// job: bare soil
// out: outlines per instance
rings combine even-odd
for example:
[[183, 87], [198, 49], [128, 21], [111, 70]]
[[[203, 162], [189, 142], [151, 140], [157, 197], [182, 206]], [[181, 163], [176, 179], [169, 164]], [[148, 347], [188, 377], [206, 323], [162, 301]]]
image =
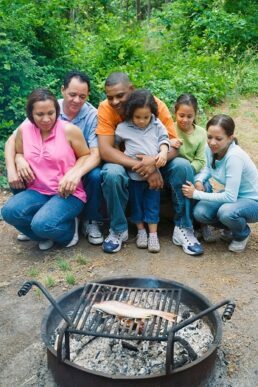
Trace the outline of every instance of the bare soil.
[[[26, 297], [18, 298], [17, 292], [24, 281], [34, 278], [48, 286], [51, 293], [56, 297], [73, 286], [68, 284], [74, 281], [76, 285], [108, 276], [129, 275], [152, 275], [175, 280], [185, 284], [201, 292], [214, 304], [226, 298], [234, 299], [237, 306], [231, 321], [225, 323], [223, 329], [223, 338], [220, 348], [217, 369], [217, 378], [209, 383], [209, 387], [248, 387], [257, 386], [258, 375], [257, 360], [257, 292], [258, 224], [252, 225], [252, 234], [246, 250], [243, 254], [235, 254], [228, 251], [226, 242], [220, 241], [213, 244], [204, 243], [205, 255], [198, 257], [188, 256], [179, 248], [171, 243], [172, 229], [170, 219], [164, 216], [166, 209], [162, 208], [163, 217], [160, 227], [161, 253], [152, 255], [145, 250], [137, 249], [134, 242], [135, 230], [131, 229], [129, 241], [119, 253], [112, 255], [103, 254], [101, 247], [91, 246], [83, 237], [75, 248], [67, 249], [55, 248], [45, 253], [38, 250], [35, 242], [17, 242], [17, 231], [3, 222], [0, 222], [1, 243], [0, 258], [1, 265], [0, 280], [0, 339], [1, 343], [0, 360], [0, 386], [6, 387], [37, 386], [55, 387], [51, 374], [47, 371], [46, 351], [40, 337], [40, 327], [42, 316], [48, 304], [45, 298], [36, 291], [31, 291]], [[258, 138], [257, 131], [258, 101], [257, 97], [235, 101], [229, 101], [215, 110], [230, 114], [235, 118], [237, 125], [237, 135], [243, 148], [247, 150], [258, 166]], [[3, 191], [0, 196], [0, 204], [4, 203], [10, 194]]]

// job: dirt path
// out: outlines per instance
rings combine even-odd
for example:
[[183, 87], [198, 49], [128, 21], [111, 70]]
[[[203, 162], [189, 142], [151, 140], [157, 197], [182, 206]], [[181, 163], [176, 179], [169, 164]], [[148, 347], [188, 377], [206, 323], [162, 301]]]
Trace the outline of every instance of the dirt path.
[[[164, 219], [160, 228], [161, 240], [161, 252], [157, 254], [150, 254], [135, 247], [133, 238], [134, 232], [130, 233], [131, 239], [121, 251], [114, 255], [105, 255], [99, 247], [92, 247], [83, 237], [74, 249], [55, 249], [45, 253], [39, 251], [33, 242], [16, 242], [17, 231], [0, 221], [1, 244], [0, 257], [1, 266], [0, 279], [0, 340], [1, 344], [0, 359], [0, 386], [6, 387], [37, 386], [55, 387], [47, 368], [46, 361], [46, 351], [40, 340], [40, 325], [43, 314], [48, 304], [44, 297], [32, 291], [22, 299], [17, 297], [17, 291], [24, 281], [33, 277], [49, 285], [56, 283], [50, 290], [55, 297], [72, 287], [71, 283], [74, 277], [76, 284], [82, 284], [86, 281], [108, 276], [127, 275], [153, 275], [181, 282], [201, 292], [214, 303], [230, 297], [236, 301], [237, 307], [232, 320], [224, 324], [222, 345], [220, 349], [216, 381], [211, 382], [210, 387], [242, 387], [251, 387], [257, 385], [258, 372], [257, 365], [257, 305], [257, 290], [258, 224], [251, 227], [253, 231], [246, 253], [238, 255], [228, 252], [226, 242], [219, 241], [214, 244], [204, 244], [206, 254], [197, 258], [189, 257], [170, 242], [171, 232], [169, 220]], [[250, 152], [258, 165], [258, 139], [256, 126], [258, 99], [241, 100], [238, 106], [228, 103], [219, 108], [235, 117], [239, 128], [238, 135], [242, 146]], [[8, 195], [3, 192], [0, 197], [1, 204], [5, 201]]]

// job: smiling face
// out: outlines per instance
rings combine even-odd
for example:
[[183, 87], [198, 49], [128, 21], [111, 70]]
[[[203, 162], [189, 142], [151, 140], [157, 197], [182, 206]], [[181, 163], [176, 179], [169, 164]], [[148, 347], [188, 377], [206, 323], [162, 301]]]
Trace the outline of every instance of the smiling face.
[[106, 92], [107, 99], [110, 106], [121, 116], [123, 116], [124, 112], [124, 108], [127, 100], [129, 96], [132, 92], [133, 90], [133, 86], [129, 84], [119, 83], [118, 84], [111, 86], [106, 86], [105, 90]]
[[141, 129], [145, 129], [148, 125], [150, 122], [152, 115], [152, 111], [151, 113], [150, 107], [142, 107], [140, 108], [136, 108], [133, 114], [132, 120], [133, 124]]
[[221, 159], [226, 153], [228, 148], [232, 141], [234, 137], [233, 135], [228, 136], [225, 131], [221, 126], [217, 125], [212, 125], [208, 127], [208, 129], [207, 142], [213, 154], [217, 154]]
[[88, 85], [86, 82], [82, 82], [78, 79], [75, 77], [73, 78], [72, 78], [67, 88], [62, 87], [61, 91], [64, 99], [63, 104], [64, 113], [69, 117], [67, 118], [73, 119], [80, 111], [83, 106], [89, 95], [89, 90]]
[[195, 117], [195, 111], [192, 105], [180, 104], [175, 114], [177, 124], [180, 130], [187, 133], [192, 131], [194, 128], [193, 124]]
[[56, 109], [53, 101], [51, 100], [46, 100], [44, 101], [40, 101], [36, 102], [33, 104], [32, 115], [34, 123], [41, 131], [43, 133], [47, 133], [51, 131], [55, 124], [57, 118]]

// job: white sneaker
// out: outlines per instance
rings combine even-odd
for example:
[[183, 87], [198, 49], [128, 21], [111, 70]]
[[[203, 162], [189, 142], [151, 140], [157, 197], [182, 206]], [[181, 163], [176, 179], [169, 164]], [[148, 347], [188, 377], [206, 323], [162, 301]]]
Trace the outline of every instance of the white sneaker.
[[245, 249], [248, 241], [250, 237], [250, 235], [248, 235], [244, 240], [240, 241], [233, 240], [230, 244], [228, 248], [230, 251], [235, 252], [243, 252]]
[[125, 232], [118, 233], [114, 233], [110, 228], [110, 233], [106, 239], [105, 240], [102, 246], [103, 250], [107, 253], [112, 253], [117, 252], [121, 250], [122, 244], [123, 242], [127, 241], [128, 237], [128, 230], [123, 231]]
[[89, 243], [96, 245], [103, 243], [104, 237], [103, 239], [103, 235], [100, 229], [100, 223], [99, 223], [96, 221], [88, 221], [88, 220], [83, 222], [83, 226], [82, 231], [83, 235], [84, 235], [89, 238], [88, 239]]
[[150, 233], [148, 241], [148, 251], [152, 253], [158, 253], [160, 250], [160, 245], [158, 237], [155, 233], [155, 235], [151, 235]]
[[184, 228], [177, 226], [175, 226], [172, 239], [173, 243], [176, 245], [182, 246], [183, 249], [186, 254], [193, 255], [200, 255], [204, 252], [201, 244], [194, 235], [194, 232], [192, 228]]
[[22, 233], [20, 233], [19, 235], [18, 233], [17, 240], [20, 241], [30, 241], [31, 239], [29, 237]]
[[215, 230], [213, 226], [207, 225], [202, 225], [201, 228], [202, 237], [205, 242], [210, 243], [215, 242], [217, 239], [216, 235], [214, 234], [214, 230]]
[[77, 244], [79, 240], [78, 230], [79, 222], [78, 218], [76, 216], [75, 218], [75, 230], [74, 235], [72, 239], [69, 244], [68, 244], [64, 247], [71, 247]]
[[43, 241], [39, 242], [39, 246], [38, 244], [40, 250], [44, 251], [50, 249], [54, 244], [55, 243], [51, 240], [45, 240], [47, 241]]
[[146, 230], [143, 230], [145, 231], [139, 233], [139, 231], [136, 238], [136, 246], [141, 249], [147, 248], [148, 246], [148, 238]]

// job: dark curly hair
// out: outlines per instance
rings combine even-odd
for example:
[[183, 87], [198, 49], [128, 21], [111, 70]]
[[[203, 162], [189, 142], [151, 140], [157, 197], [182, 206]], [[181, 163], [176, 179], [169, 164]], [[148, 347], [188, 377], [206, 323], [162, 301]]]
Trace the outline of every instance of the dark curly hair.
[[158, 107], [153, 95], [152, 95], [150, 91], [146, 89], [138, 89], [134, 91], [133, 91], [129, 97], [126, 104], [125, 109], [125, 119], [127, 120], [131, 120], [133, 116], [134, 112], [137, 108], [148, 107], [149, 107], [153, 115], [157, 117], [158, 113]]

